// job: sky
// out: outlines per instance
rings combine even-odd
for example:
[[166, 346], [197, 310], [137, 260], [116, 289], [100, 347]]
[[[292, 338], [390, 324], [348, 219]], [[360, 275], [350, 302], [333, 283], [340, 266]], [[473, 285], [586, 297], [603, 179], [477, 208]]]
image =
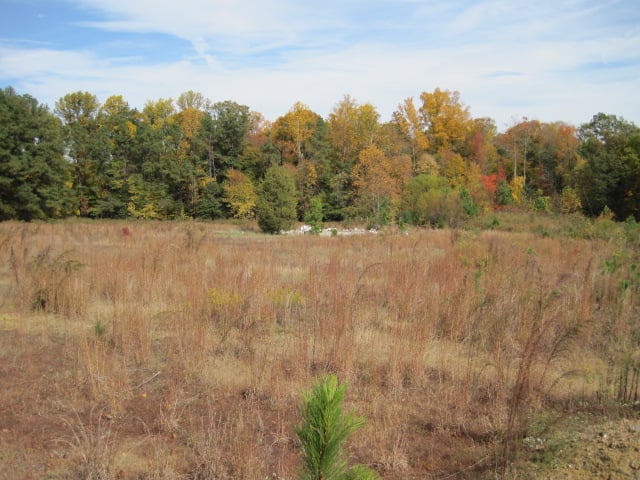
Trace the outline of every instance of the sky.
[[89, 91], [102, 102], [112, 95], [122, 95], [131, 107], [142, 109], [147, 101], [176, 97], [191, 89], [214, 101], [231, 100], [249, 107], [271, 121], [288, 112], [298, 100], [325, 119], [345, 96], [375, 106], [382, 121], [388, 121], [403, 100], [412, 96], [418, 105], [420, 94], [440, 89], [460, 92], [460, 99], [474, 117], [491, 117], [501, 131], [525, 118], [547, 122], [562, 121], [579, 127], [600, 112], [617, 115], [640, 125], [640, 0], [629, 0], [251, 0], [0, 0], [0, 88], [11, 86], [21, 94], [29, 94], [53, 108], [57, 100], [70, 92]]

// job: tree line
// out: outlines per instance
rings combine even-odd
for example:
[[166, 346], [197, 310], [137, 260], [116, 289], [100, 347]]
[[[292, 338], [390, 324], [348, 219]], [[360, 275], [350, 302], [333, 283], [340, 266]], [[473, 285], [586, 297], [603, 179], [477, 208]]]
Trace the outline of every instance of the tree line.
[[191, 90], [171, 99], [148, 101], [142, 110], [131, 108], [121, 95], [113, 95], [102, 104], [89, 92], [70, 93], [56, 101], [53, 111], [31, 96], [8, 87], [0, 91], [0, 220], [17, 219], [25, 221], [65, 217], [174, 219], [179, 218], [258, 218], [262, 229], [275, 232], [297, 219], [331, 220], [362, 219], [374, 225], [402, 222], [420, 225], [446, 225], [488, 209], [512, 205], [539, 211], [579, 212], [596, 217], [607, 209], [620, 221], [630, 217], [640, 220], [640, 127], [615, 115], [597, 113], [589, 122], [577, 127], [561, 122], [546, 123], [524, 118], [500, 133], [491, 118], [472, 118], [457, 92], [438, 89], [400, 102], [390, 121], [382, 122], [375, 106], [344, 96], [325, 119], [299, 101], [272, 123], [249, 107], [232, 101], [214, 102]]

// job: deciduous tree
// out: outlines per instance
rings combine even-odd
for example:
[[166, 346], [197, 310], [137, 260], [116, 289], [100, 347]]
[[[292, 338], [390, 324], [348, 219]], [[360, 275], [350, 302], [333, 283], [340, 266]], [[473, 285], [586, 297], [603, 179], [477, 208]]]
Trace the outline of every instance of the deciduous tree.
[[97, 117], [100, 105], [96, 97], [88, 92], [75, 92], [64, 96], [56, 102], [55, 112], [61, 117], [64, 123], [63, 129], [65, 145], [65, 151], [72, 164], [72, 185], [76, 198], [77, 205], [76, 209], [81, 216], [94, 216], [100, 197], [102, 179], [110, 157], [110, 146], [104, 130], [99, 128]]
[[640, 220], [640, 128], [634, 124], [616, 116], [599, 113], [589, 122], [579, 128], [580, 145], [579, 150], [585, 162], [577, 174], [583, 208], [591, 215], [599, 215], [607, 206], [620, 221], [631, 215]]
[[289, 161], [296, 164], [300, 164], [310, 157], [310, 146], [308, 142], [312, 137], [318, 121], [318, 115], [310, 110], [306, 105], [301, 102], [296, 102], [287, 114], [277, 119], [273, 126], [272, 133], [272, 140], [279, 146], [283, 161]]
[[420, 158], [426, 153], [430, 146], [428, 138], [424, 130], [419, 112], [414, 103], [412, 98], [406, 98], [393, 115], [393, 120], [397, 125], [403, 137], [407, 144], [412, 164], [412, 168], [414, 175], [418, 173], [418, 163]]
[[329, 138], [336, 152], [339, 164], [347, 171], [355, 162], [361, 150], [374, 144], [379, 128], [379, 115], [374, 106], [368, 103], [362, 105], [346, 94], [343, 99], [334, 107], [328, 118]]
[[245, 174], [238, 170], [230, 168], [227, 172], [227, 178], [223, 185], [224, 196], [223, 198], [234, 218], [252, 218], [255, 213], [257, 195], [253, 184], [249, 178]]
[[470, 115], [467, 107], [461, 103], [459, 92], [455, 91], [443, 90], [436, 88], [432, 93], [424, 92], [420, 96], [422, 104], [419, 110], [422, 126], [429, 140], [431, 151], [436, 152], [453, 149], [457, 150], [465, 139], [471, 127]]
[[391, 219], [382, 217], [392, 215], [397, 208], [403, 187], [410, 177], [411, 165], [406, 157], [391, 159], [385, 156], [384, 152], [373, 144], [360, 152], [359, 159], [352, 171], [352, 183], [357, 206], [363, 214], [377, 220], [387, 220], [380, 223], [387, 223]]

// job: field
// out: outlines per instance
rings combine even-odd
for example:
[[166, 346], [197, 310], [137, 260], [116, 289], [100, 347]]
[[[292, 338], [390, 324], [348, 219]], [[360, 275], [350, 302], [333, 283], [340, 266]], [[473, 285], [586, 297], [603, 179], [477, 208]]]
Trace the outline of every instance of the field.
[[630, 435], [615, 450], [633, 458], [640, 442], [638, 389], [640, 330], [638, 249], [640, 228], [608, 221], [504, 216], [466, 230], [393, 230], [355, 236], [263, 236], [251, 225], [184, 222], [122, 222], [2, 223], [0, 232], [0, 478], [189, 479], [297, 479], [301, 456], [295, 432], [301, 396], [322, 374], [333, 372], [348, 386], [345, 408], [367, 418], [366, 426], [351, 436], [347, 447], [351, 460], [373, 467], [384, 479], [505, 478], [545, 478], [555, 470], [557, 477], [637, 478], [636, 464], [626, 458], [602, 466], [576, 460], [584, 429], [599, 424]]

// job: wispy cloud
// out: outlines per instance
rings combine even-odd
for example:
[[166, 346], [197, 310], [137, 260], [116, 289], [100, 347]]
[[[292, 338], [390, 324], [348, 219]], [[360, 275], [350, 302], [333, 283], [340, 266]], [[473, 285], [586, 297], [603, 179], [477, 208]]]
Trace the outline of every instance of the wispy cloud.
[[637, 80], [640, 76], [640, 16], [634, 0], [624, 0], [605, 3], [589, 0], [527, 2], [502, 0], [469, 1], [365, 0], [311, 2], [275, 1], [187, 0], [172, 3], [147, 0], [72, 0], [72, 17], [64, 19], [71, 35], [61, 48], [59, 36], [50, 44], [24, 43], [17, 35], [0, 41], [0, 80], [24, 90], [51, 105], [58, 97], [76, 90], [90, 90], [103, 100], [111, 94], [122, 94], [132, 105], [140, 107], [149, 99], [173, 97], [190, 88], [216, 100], [230, 99], [243, 103], [273, 119], [286, 112], [295, 101], [301, 100], [325, 117], [344, 94], [375, 104], [385, 120], [403, 99], [437, 87], [458, 90], [474, 116], [492, 116], [501, 127], [521, 115], [548, 121], [586, 122], [598, 111], [618, 114], [638, 123]]

